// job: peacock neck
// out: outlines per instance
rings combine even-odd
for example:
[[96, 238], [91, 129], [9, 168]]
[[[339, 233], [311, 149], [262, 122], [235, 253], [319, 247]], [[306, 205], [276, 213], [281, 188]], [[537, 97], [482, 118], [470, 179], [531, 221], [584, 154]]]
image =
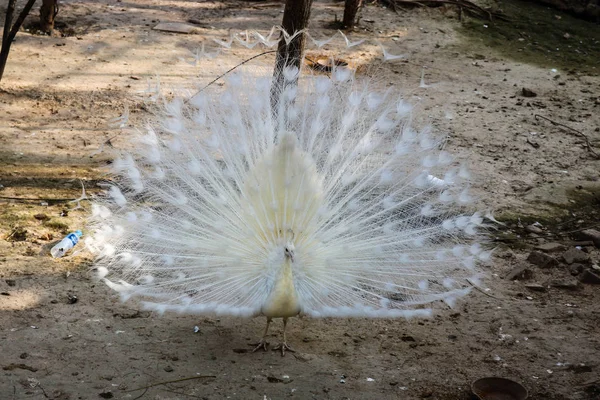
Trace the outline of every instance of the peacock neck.
[[280, 268], [273, 287], [265, 303], [262, 308], [262, 313], [268, 317], [274, 318], [283, 317], [291, 317], [297, 315], [300, 311], [297, 293], [294, 285], [293, 272], [293, 255], [286, 251], [286, 254]]

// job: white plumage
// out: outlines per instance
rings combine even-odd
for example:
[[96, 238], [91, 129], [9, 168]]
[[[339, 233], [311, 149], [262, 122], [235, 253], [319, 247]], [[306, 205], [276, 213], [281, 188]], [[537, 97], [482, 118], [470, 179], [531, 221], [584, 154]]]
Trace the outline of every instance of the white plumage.
[[[422, 305], [442, 300], [451, 306], [470, 290], [466, 279], [477, 276], [476, 265], [491, 255], [477, 242], [484, 215], [465, 211], [470, 202], [468, 173], [448, 152], [440, 150], [440, 143], [427, 128], [418, 130], [411, 126], [411, 107], [391, 89], [379, 91], [348, 68], [338, 67], [328, 76], [303, 74], [294, 68], [286, 68], [275, 114], [270, 105], [271, 75], [234, 72], [226, 76], [223, 88], [214, 85], [185, 101], [179, 99], [166, 103], [160, 119], [147, 128], [131, 154], [123, 153], [113, 164], [114, 179], [106, 201], [93, 204], [93, 234], [86, 242], [98, 255], [96, 271], [103, 280], [125, 298], [138, 297], [146, 308], [162, 312], [209, 313], [249, 317], [263, 314], [268, 318], [288, 318], [302, 313], [315, 317], [399, 317], [430, 316], [431, 309]], [[289, 349], [284, 339], [280, 350]], [[266, 348], [264, 337], [259, 346]]]

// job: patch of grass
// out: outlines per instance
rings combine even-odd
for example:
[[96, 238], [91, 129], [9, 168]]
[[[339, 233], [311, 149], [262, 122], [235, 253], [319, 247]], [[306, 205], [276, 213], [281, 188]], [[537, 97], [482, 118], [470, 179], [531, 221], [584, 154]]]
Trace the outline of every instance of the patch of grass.
[[463, 51], [472, 52], [475, 45], [493, 48], [506, 58], [550, 69], [554, 68], [565, 71], [578, 71], [584, 73], [595, 74], [599, 73], [598, 56], [600, 52], [600, 25], [573, 17], [555, 9], [534, 3], [517, 0], [503, 0], [496, 3], [509, 21], [497, 20], [490, 22], [474, 19], [467, 20], [460, 30], [466, 40]]
[[69, 231], [69, 225], [65, 222], [54, 219], [51, 219], [51, 220], [44, 222], [43, 225], [54, 230], [59, 231], [64, 234], [67, 234]]
[[0, 215], [0, 220], [2, 225], [11, 226], [19, 222], [19, 221], [23, 221], [26, 218], [17, 214], [8, 211], [1, 214]]

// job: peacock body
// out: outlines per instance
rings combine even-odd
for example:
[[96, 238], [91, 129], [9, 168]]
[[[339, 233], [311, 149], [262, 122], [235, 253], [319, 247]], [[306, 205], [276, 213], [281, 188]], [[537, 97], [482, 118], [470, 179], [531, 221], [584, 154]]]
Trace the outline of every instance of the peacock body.
[[[301, 313], [314, 317], [408, 317], [432, 315], [429, 304], [442, 300], [451, 306], [468, 292], [477, 275], [477, 265], [491, 256], [480, 243], [485, 215], [466, 211], [473, 198], [469, 193], [469, 174], [427, 127], [419, 130], [412, 127], [412, 107], [392, 89], [379, 90], [346, 67], [335, 67], [330, 75], [311, 75], [286, 66], [281, 86], [275, 87], [270, 73], [228, 73], [223, 87], [213, 85], [186, 100], [178, 99], [165, 103], [159, 118], [138, 138], [133, 152], [123, 152], [112, 164], [114, 177], [106, 199], [93, 203], [92, 234], [86, 243], [98, 256], [95, 269], [100, 278], [124, 298], [137, 297], [145, 308], [161, 312], [208, 313], [249, 317], [259, 315], [286, 319]], [[276, 104], [270, 101], [273, 90], [278, 93]]]

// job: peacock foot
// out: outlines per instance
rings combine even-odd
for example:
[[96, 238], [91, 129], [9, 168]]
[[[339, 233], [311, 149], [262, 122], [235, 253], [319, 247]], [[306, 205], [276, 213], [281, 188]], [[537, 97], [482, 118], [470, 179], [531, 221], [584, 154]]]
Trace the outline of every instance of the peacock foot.
[[253, 353], [260, 349], [262, 349], [267, 352], [267, 348], [269, 344], [264, 337], [257, 343], [249, 344], [256, 347], [252, 350]]
[[282, 342], [271, 350], [275, 351], [280, 350], [281, 352], [282, 357], [286, 355], [285, 354], [286, 350], [290, 352], [295, 352], [295, 350], [284, 341], [285, 342]]

